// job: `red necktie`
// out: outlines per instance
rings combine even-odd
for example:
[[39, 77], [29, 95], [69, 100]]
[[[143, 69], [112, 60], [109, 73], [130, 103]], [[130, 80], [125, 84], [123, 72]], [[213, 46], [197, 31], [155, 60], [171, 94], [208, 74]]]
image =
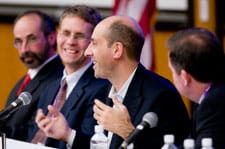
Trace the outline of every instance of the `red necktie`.
[[23, 82], [18, 90], [16, 95], [19, 96], [20, 94], [26, 86], [30, 81], [31, 79], [29, 74], [27, 74], [24, 79]]
[[[60, 111], [65, 102], [66, 98], [66, 94], [67, 86], [66, 79], [64, 79], [59, 90], [55, 99], [54, 102], [53, 106], [59, 111]], [[47, 137], [41, 129], [39, 129], [36, 133], [34, 137], [31, 142], [32, 143], [36, 144], [39, 143], [45, 144]]]

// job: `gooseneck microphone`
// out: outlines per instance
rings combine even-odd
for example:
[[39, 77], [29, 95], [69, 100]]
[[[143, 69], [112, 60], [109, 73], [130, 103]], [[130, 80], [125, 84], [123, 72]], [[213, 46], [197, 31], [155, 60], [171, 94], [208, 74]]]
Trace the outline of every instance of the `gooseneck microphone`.
[[148, 128], [148, 127], [152, 128], [156, 126], [158, 121], [158, 115], [157, 117], [156, 113], [152, 112], [149, 112], [145, 114], [142, 119], [142, 122], [138, 125], [137, 126], [134, 131], [130, 134], [126, 140], [124, 140], [119, 149], [126, 149], [128, 145], [134, 141], [137, 136], [141, 133], [144, 128]]
[[8, 118], [13, 112], [25, 105], [27, 105], [31, 102], [32, 98], [31, 94], [28, 92], [22, 92], [15, 101], [14, 101], [8, 106], [4, 109], [5, 110], [0, 111], [0, 120], [4, 120]]

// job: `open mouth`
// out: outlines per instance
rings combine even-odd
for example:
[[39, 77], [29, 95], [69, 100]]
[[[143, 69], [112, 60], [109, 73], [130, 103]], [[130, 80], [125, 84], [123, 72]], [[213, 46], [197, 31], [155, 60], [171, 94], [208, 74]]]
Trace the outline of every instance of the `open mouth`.
[[64, 51], [66, 51], [67, 53], [76, 54], [80, 52], [77, 50], [68, 49], [64, 49]]

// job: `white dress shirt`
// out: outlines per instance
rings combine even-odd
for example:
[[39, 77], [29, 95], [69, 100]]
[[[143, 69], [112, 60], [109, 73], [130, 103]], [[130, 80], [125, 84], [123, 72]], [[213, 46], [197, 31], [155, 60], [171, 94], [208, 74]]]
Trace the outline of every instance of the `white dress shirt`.
[[208, 92], [212, 85], [212, 83], [210, 83], [210, 84], [204, 91], [200, 97], [199, 102], [197, 103], [201, 104]]
[[[65, 68], [63, 72], [63, 78], [62, 76], [61, 82], [62, 84], [62, 80], [66, 79], [67, 84], [67, 88], [66, 99], [67, 100], [70, 94], [84, 73], [89, 67], [92, 63], [93, 62], [90, 62], [83, 67], [76, 71], [71, 74], [68, 75], [66, 72]], [[73, 142], [76, 136], [76, 130], [72, 130], [72, 132], [69, 138], [69, 142], [67, 142], [68, 144], [67, 143], [67, 148], [70, 149], [72, 148]]]
[[[108, 96], [109, 98], [116, 97], [120, 103], [123, 103], [125, 97], [127, 93], [128, 88], [132, 80], [137, 69], [136, 67], [135, 69], [127, 80], [123, 85], [119, 91], [117, 93], [114, 87], [112, 86], [111, 90], [110, 91]], [[108, 143], [108, 147], [110, 145], [113, 133], [109, 131], [108, 132], [108, 141], [109, 139]], [[113, 108], [117, 108], [114, 104], [113, 107]]]

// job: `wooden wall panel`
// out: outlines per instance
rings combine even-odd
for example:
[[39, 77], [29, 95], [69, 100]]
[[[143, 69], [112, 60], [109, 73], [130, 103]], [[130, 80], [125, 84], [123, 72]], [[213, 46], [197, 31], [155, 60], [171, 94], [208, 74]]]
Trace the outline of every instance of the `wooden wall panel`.
[[17, 81], [26, 71], [26, 70], [21, 62], [20, 62], [17, 51], [13, 46], [13, 39], [12, 24], [8, 23], [0, 23], [0, 53], [1, 51], [0, 58], [0, 104], [0, 109], [2, 109], [4, 107], [6, 99], [10, 91]]

